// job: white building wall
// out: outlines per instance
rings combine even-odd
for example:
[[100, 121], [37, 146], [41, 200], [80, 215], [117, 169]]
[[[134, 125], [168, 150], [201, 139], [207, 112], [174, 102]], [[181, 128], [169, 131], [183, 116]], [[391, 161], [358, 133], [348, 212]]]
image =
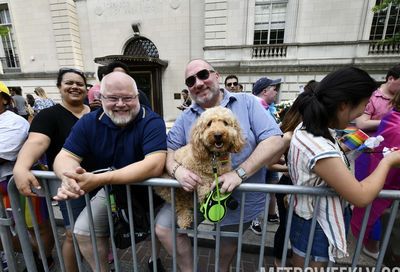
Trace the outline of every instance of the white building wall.
[[33, 72], [50, 72], [58, 69], [59, 65], [57, 61], [55, 43], [55, 38], [52, 25], [50, 9], [48, 0], [37, 0], [33, 1], [17, 0], [12, 0], [10, 1], [0, 1], [3, 3], [8, 3], [8, 5], [17, 43], [16, 44], [21, 67], [21, 70], [26, 73]]
[[[25, 93], [32, 93], [34, 87], [42, 86], [55, 98], [59, 97], [54, 75], [61, 66], [68, 65], [80, 67], [86, 72], [94, 73], [98, 70], [93, 58], [109, 55], [122, 55], [125, 44], [133, 35], [131, 24], [139, 24], [140, 34], [149, 39], [157, 46], [160, 58], [169, 63], [162, 75], [162, 81], [164, 116], [166, 120], [173, 120], [180, 112], [176, 107], [182, 102], [173, 96], [184, 88], [184, 71], [187, 61], [196, 58], [206, 58], [221, 72], [221, 85], [228, 74], [237, 74], [246, 91], [250, 92], [253, 84], [259, 77], [283, 78], [284, 84], [279, 98], [283, 100], [295, 98], [300, 85], [304, 85], [310, 79], [320, 80], [328, 71], [345, 64], [353, 64], [369, 67], [371, 73], [377, 80], [382, 80], [388, 65], [399, 59], [399, 55], [368, 55], [368, 39], [373, 15], [371, 9], [376, 0], [289, 0], [287, 6], [285, 35], [286, 55], [282, 57], [253, 58], [254, 16], [255, 0], [122, 0], [0, 0], [0, 3], [8, 3], [14, 29], [21, 66], [21, 75], [0, 75], [2, 81], [12, 86], [21, 86]], [[93, 77], [88, 81], [92, 83], [97, 80]]]

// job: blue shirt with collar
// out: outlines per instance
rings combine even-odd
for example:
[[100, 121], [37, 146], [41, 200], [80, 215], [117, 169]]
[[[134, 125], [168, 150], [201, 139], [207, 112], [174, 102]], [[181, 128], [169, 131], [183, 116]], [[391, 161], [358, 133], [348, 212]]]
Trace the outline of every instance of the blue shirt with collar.
[[[165, 123], [159, 115], [153, 112], [148, 107], [142, 106], [136, 118], [125, 127], [116, 126], [106, 114], [100, 109], [85, 115], [76, 123], [72, 129], [70, 134], [65, 143], [63, 149], [82, 159], [88, 157], [96, 158], [96, 169], [100, 169], [108, 167], [114, 167], [118, 169], [139, 161], [143, 160], [145, 156], [155, 152], [166, 152], [167, 147], [166, 142], [166, 130]], [[139, 186], [134, 186], [135, 190], [140, 190]], [[147, 196], [147, 189], [143, 187], [142, 189], [146, 189], [145, 195]]]
[[[223, 98], [220, 105], [230, 109], [234, 114], [240, 123], [245, 141], [245, 146], [240, 153], [232, 154], [232, 163], [233, 169], [237, 167], [249, 157], [259, 143], [271, 136], [282, 135], [282, 133], [272, 116], [263, 108], [255, 96], [244, 93], [231, 93], [225, 90], [221, 90], [223, 93]], [[190, 132], [192, 127], [196, 120], [204, 110], [194, 100], [191, 107], [185, 110], [177, 119], [168, 134], [168, 148], [175, 150], [189, 143], [190, 141]], [[264, 210], [265, 198], [265, 193], [249, 192], [246, 195], [244, 222], [248, 222], [252, 220]], [[240, 217], [240, 208], [233, 211], [228, 209], [228, 212], [220, 226], [238, 224]], [[245, 183], [254, 183], [265, 184], [265, 167], [257, 172], [246, 180]], [[233, 192], [233, 196], [240, 204], [240, 194], [237, 192]]]

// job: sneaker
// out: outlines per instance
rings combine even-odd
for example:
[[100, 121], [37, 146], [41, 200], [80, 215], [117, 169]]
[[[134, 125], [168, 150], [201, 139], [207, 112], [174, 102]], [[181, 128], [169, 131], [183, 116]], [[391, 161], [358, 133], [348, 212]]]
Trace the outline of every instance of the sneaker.
[[2, 271], [8, 271], [8, 265], [6, 260], [5, 253], [3, 252], [1, 252], [1, 257], [2, 267]]
[[253, 220], [251, 224], [250, 229], [257, 235], [261, 235], [262, 233], [262, 228], [260, 220], [257, 218]]
[[271, 223], [279, 223], [279, 218], [277, 214], [269, 214], [268, 217], [268, 222]]
[[379, 252], [380, 254], [379, 250], [378, 252], [373, 252], [369, 251], [366, 247], [363, 247], [362, 252], [367, 256], [375, 260], [377, 260], [379, 256]]
[[[162, 265], [160, 258], [157, 258], [157, 272], [166, 272], [166, 271]], [[153, 270], [153, 262], [150, 257], [148, 263], [148, 267], [150, 272], [154, 271]]]

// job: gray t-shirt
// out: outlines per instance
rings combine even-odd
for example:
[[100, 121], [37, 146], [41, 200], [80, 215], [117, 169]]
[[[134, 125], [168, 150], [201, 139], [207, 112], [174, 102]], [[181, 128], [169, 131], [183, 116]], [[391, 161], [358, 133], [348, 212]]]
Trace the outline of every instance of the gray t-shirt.
[[26, 104], [26, 102], [24, 98], [22, 96], [18, 95], [17, 95], [12, 96], [12, 97], [15, 103], [16, 108], [17, 108], [19, 116], [20, 115], [26, 115], [28, 114], [25, 108]]

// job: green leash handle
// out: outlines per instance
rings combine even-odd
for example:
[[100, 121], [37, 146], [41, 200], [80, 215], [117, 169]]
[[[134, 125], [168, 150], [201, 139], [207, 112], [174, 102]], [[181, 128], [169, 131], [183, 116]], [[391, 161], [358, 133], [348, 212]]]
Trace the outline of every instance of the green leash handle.
[[[218, 178], [217, 169], [214, 167], [213, 169], [215, 181], [216, 183], [217, 199], [218, 205], [221, 205], [220, 201], [220, 197], [219, 182]], [[221, 217], [220, 211], [222, 210], [218, 209], [218, 217]]]

